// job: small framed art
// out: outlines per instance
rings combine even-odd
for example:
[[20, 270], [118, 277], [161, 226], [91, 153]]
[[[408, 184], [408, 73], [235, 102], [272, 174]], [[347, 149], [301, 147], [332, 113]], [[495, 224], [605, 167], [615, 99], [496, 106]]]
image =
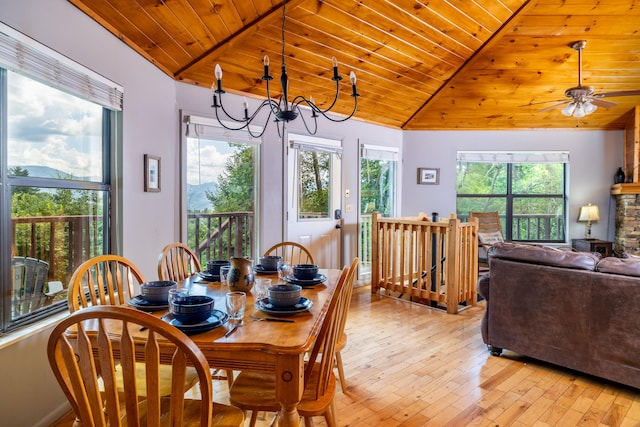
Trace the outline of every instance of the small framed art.
[[439, 184], [439, 168], [418, 168], [417, 173], [417, 184], [423, 184], [432, 185]]
[[160, 192], [161, 186], [160, 187], [161, 179], [161, 161], [160, 157], [146, 154], [144, 156], [144, 169], [145, 173], [144, 178], [144, 192]]

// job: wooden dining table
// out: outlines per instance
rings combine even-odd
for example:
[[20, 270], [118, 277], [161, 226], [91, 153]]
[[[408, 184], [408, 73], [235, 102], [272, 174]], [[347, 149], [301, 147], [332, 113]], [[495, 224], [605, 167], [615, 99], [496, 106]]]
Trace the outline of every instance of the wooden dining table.
[[[231, 327], [231, 322], [211, 330], [189, 335], [205, 355], [210, 365], [215, 368], [273, 373], [276, 381], [276, 397], [282, 407], [277, 420], [279, 426], [298, 426], [301, 421], [296, 408], [302, 397], [304, 388], [304, 358], [306, 353], [311, 350], [323, 322], [341, 270], [319, 270], [327, 279], [324, 283], [302, 288], [302, 296], [310, 300], [313, 305], [308, 310], [284, 317], [274, 316], [255, 307], [255, 298], [251, 292], [247, 293], [247, 303], [243, 323], [228, 337], [223, 336]], [[215, 300], [215, 309], [225, 311], [225, 295], [230, 289], [219, 282], [207, 282], [195, 274], [183, 282], [182, 286], [189, 289], [190, 294], [199, 294], [212, 296]], [[279, 317], [293, 320], [292, 323], [255, 320], [251, 317]], [[274, 285], [282, 282], [277, 275], [261, 275], [255, 278], [271, 278]], [[166, 312], [153, 312], [162, 317]]]

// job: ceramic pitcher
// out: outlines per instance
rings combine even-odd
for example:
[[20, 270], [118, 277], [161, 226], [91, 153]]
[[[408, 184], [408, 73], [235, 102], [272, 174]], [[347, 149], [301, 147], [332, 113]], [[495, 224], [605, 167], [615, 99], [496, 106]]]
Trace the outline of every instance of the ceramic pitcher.
[[230, 291], [236, 291], [249, 292], [254, 284], [254, 280], [253, 263], [251, 259], [239, 257], [232, 257], [230, 260], [231, 266], [228, 273], [227, 280]]

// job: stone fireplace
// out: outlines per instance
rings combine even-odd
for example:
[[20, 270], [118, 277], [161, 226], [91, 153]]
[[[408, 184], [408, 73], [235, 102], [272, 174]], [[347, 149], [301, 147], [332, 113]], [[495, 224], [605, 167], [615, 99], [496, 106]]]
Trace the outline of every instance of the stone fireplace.
[[640, 256], [640, 183], [629, 183], [625, 184], [617, 184], [612, 187], [612, 193], [615, 197], [616, 202], [615, 225], [615, 235], [613, 245], [613, 251], [616, 256], [620, 256], [624, 254], [636, 255]]
[[625, 127], [624, 154], [624, 167], [627, 179], [627, 183], [620, 183], [612, 186], [611, 193], [616, 199], [615, 232], [613, 251], [616, 256], [627, 254], [640, 256], [640, 106], [636, 106], [629, 114]]

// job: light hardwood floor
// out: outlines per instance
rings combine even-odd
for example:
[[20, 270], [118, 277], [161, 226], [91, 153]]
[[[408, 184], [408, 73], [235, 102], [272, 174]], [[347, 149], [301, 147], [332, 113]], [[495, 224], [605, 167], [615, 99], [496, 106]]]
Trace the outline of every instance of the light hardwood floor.
[[[371, 295], [369, 287], [361, 287], [354, 291], [347, 327], [349, 341], [343, 353], [348, 389], [345, 394], [338, 390], [336, 400], [339, 426], [358, 427], [389, 426], [580, 426], [640, 426], [640, 391], [519, 356], [506, 350], [502, 357], [490, 356], [480, 337], [480, 322], [484, 309], [484, 301], [455, 315], [420, 305], [387, 297]], [[216, 383], [216, 400], [226, 400], [226, 384]], [[258, 425], [268, 426], [272, 416], [267, 416]], [[71, 425], [69, 419], [55, 425], [62, 427]], [[322, 419], [316, 418], [316, 426], [326, 426]]]

